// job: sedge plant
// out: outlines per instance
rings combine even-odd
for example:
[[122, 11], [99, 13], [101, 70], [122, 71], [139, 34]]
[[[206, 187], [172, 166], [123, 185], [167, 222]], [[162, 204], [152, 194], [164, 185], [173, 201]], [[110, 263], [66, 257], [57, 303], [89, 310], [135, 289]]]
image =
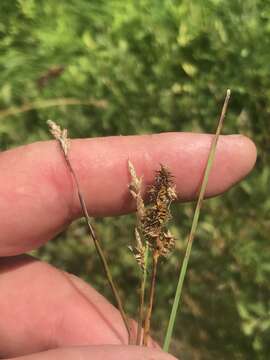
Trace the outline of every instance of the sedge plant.
[[[153, 184], [146, 190], [146, 204], [143, 195], [143, 178], [138, 178], [134, 165], [128, 159], [128, 165], [131, 181], [129, 185], [129, 190], [136, 203], [137, 219], [135, 234], [136, 245], [130, 248], [140, 269], [140, 276], [137, 335], [135, 340], [131, 340], [131, 333], [130, 322], [126, 314], [116, 286], [111, 274], [110, 269], [99, 240], [91, 223], [78, 179], [69, 158], [69, 149], [70, 145], [66, 129], [62, 129], [52, 121], [48, 120], [50, 131], [54, 137], [59, 143], [69, 170], [74, 180], [82, 210], [88, 229], [89, 234], [92, 239], [104, 270], [105, 275], [110, 286], [128, 334], [129, 342], [138, 345], [148, 346], [149, 341], [157, 280], [158, 266], [160, 258], [165, 258], [171, 253], [175, 246], [175, 239], [168, 229], [168, 223], [172, 216], [170, 210], [171, 203], [177, 199], [174, 177], [166, 165], [160, 164], [160, 168], [156, 172]], [[182, 291], [192, 247], [198, 225], [199, 217], [212, 166], [214, 161], [218, 140], [224, 121], [230, 96], [230, 91], [228, 89], [215, 134], [212, 141], [195, 209], [190, 232], [187, 241], [186, 249], [180, 271], [172, 308], [163, 346], [163, 351], [168, 351], [170, 346], [177, 313], [180, 307]]]

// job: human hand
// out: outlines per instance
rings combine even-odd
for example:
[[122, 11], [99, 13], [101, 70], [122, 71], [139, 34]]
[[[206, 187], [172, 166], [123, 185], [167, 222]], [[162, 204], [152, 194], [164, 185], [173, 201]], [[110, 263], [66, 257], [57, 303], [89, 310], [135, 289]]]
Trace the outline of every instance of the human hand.
[[[0, 307], [1, 311], [0, 330], [0, 357], [19, 357], [26, 360], [65, 359], [123, 359], [173, 359], [173, 357], [156, 349], [133, 346], [127, 346], [127, 334], [118, 311], [90, 286], [78, 278], [28, 256], [22, 254], [43, 244], [57, 234], [73, 220], [81, 215], [81, 211], [75, 188], [59, 147], [55, 141], [47, 141], [32, 144], [0, 153], [0, 257]], [[155, 171], [161, 163], [168, 166], [175, 178], [179, 199], [190, 200], [195, 197], [200, 183], [210, 147], [211, 139], [209, 135], [185, 133], [169, 133], [157, 135], [103, 138], [79, 140], [73, 140], [71, 144], [70, 159], [77, 174], [91, 216], [117, 215], [134, 210], [134, 205], [128, 191], [129, 176], [126, 160], [130, 159], [135, 166], [139, 175], [143, 174], [145, 183], [151, 183]], [[212, 196], [223, 192], [240, 180], [252, 169], [256, 158], [256, 150], [254, 144], [243, 136], [220, 136], [215, 161], [208, 185], [207, 196]]]

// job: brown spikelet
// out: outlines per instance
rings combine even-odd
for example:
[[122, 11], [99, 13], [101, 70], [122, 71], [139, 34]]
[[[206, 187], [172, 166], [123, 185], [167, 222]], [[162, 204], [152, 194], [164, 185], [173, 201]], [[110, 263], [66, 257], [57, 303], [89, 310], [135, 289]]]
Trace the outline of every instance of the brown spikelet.
[[[152, 259], [151, 282], [149, 292], [149, 301], [145, 315], [144, 324], [143, 345], [147, 345], [149, 336], [152, 311], [153, 307], [156, 282], [158, 261], [160, 256], [167, 257], [171, 252], [175, 246], [175, 239], [166, 227], [168, 222], [171, 218], [170, 206], [172, 202], [177, 199], [177, 196], [172, 174], [166, 167], [161, 164], [159, 169], [156, 173], [153, 184], [148, 188], [147, 195], [149, 205], [146, 207], [143, 201], [141, 189], [142, 185], [142, 179], [137, 177], [134, 167], [129, 160], [129, 170], [131, 177], [131, 181], [129, 189], [133, 197], [136, 201], [137, 209], [137, 226], [135, 232], [137, 245], [132, 251], [139, 266], [145, 271], [145, 262], [144, 264], [147, 244], [152, 254]], [[140, 309], [139, 326], [143, 315], [144, 299], [144, 286], [141, 286], [141, 294]], [[137, 344], [140, 344], [140, 326], [138, 327]]]
[[153, 185], [149, 188], [148, 193], [149, 203], [153, 203], [158, 200], [157, 199], [158, 195], [162, 193], [167, 196], [167, 199], [172, 201], [177, 199], [173, 178], [173, 176], [167, 168], [161, 164], [159, 169], [156, 173], [155, 179]]
[[137, 228], [135, 228], [135, 229], [136, 247], [129, 246], [129, 248], [133, 254], [138, 264], [142, 271], [145, 269], [145, 255], [146, 247], [143, 245], [140, 234]]
[[148, 191], [148, 197], [150, 203], [145, 212], [145, 216], [141, 219], [141, 231], [152, 250], [156, 249], [161, 256], [167, 256], [169, 252], [169, 249], [172, 249], [173, 238], [166, 228], [167, 223], [171, 218], [170, 206], [172, 201], [176, 200], [177, 196], [171, 172], [164, 166], [160, 164], [160, 168], [156, 173], [155, 179], [153, 184]]

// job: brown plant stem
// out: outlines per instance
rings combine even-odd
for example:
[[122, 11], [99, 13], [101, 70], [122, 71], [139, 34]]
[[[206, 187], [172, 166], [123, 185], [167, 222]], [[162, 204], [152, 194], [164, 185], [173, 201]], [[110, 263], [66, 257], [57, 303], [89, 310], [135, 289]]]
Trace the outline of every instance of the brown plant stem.
[[150, 294], [148, 307], [146, 311], [146, 315], [144, 325], [143, 345], [147, 347], [150, 332], [151, 320], [152, 313], [154, 300], [156, 282], [157, 272], [157, 266], [159, 257], [159, 253], [156, 249], [153, 254], [152, 271], [151, 281], [150, 290]]
[[102, 249], [100, 243], [92, 226], [90, 222], [90, 218], [88, 212], [83, 195], [82, 194], [77, 176], [73, 168], [69, 159], [68, 155], [63, 151], [66, 162], [69, 169], [74, 179], [79, 199], [83, 213], [85, 219], [88, 227], [89, 233], [94, 243], [97, 252], [101, 262], [106, 276], [114, 296], [119, 310], [126, 328], [128, 335], [128, 344], [131, 340], [131, 333], [128, 319], [124, 310], [121, 299], [118, 292], [117, 288], [113, 280], [106, 258]]
[[78, 105], [93, 106], [99, 108], [106, 108], [108, 103], [104, 100], [98, 100], [94, 99], [82, 100], [74, 98], [56, 98], [54, 99], [40, 100], [25, 104], [21, 106], [17, 107], [11, 107], [0, 111], [0, 119], [10, 116], [18, 115], [18, 114], [30, 111], [34, 109], [39, 109], [60, 106], [67, 106]]

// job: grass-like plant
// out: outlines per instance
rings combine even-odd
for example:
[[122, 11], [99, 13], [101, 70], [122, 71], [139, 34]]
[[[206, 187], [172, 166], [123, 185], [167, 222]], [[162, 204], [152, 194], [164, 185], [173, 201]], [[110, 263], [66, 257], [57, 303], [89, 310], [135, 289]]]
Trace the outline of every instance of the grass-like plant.
[[[170, 207], [171, 203], [177, 199], [173, 176], [170, 171], [166, 166], [161, 164], [157, 171], [153, 184], [148, 188], [146, 196], [147, 200], [147, 205], [144, 200], [142, 193], [142, 178], [138, 178], [133, 164], [128, 160], [128, 164], [131, 180], [129, 187], [130, 192], [136, 202], [137, 214], [137, 223], [135, 231], [136, 246], [130, 247], [141, 270], [139, 291], [138, 324], [136, 339], [131, 339], [130, 323], [125, 311], [120, 297], [109, 268], [108, 263], [98, 238], [91, 224], [87, 209], [77, 176], [69, 159], [69, 140], [67, 136], [67, 129], [63, 130], [53, 122], [49, 120], [48, 123], [51, 133], [60, 144], [67, 165], [74, 180], [82, 210], [88, 229], [103, 267], [105, 275], [111, 288], [128, 334], [129, 342], [147, 346], [149, 339], [157, 278], [158, 265], [160, 257], [166, 257], [173, 249], [176, 241], [166, 226], [171, 218]], [[201, 186], [199, 192], [198, 198], [190, 231], [187, 242], [186, 249], [180, 272], [174, 300], [170, 316], [163, 347], [163, 351], [168, 351], [172, 336], [177, 313], [180, 303], [182, 290], [190, 256], [193, 242], [198, 224], [199, 217], [210, 173], [214, 159], [218, 140], [224, 120], [230, 96], [230, 89], [227, 93], [214, 137], [211, 146]], [[150, 280], [148, 285], [148, 272]]]
[[[132, 250], [138, 263], [143, 273], [141, 278], [140, 295], [140, 307], [138, 323], [137, 345], [141, 343], [141, 325], [143, 325], [143, 335], [142, 344], [147, 346], [150, 332], [150, 327], [153, 308], [159, 258], [167, 256], [174, 248], [175, 240], [167, 228], [167, 222], [171, 219], [170, 208], [171, 202], [177, 199], [176, 190], [173, 181], [173, 177], [168, 169], [162, 165], [156, 173], [154, 182], [147, 190], [148, 205], [145, 205], [141, 192], [142, 182], [142, 178], [138, 178], [134, 167], [129, 160], [129, 167], [131, 178], [131, 183], [129, 188], [132, 195], [136, 201], [137, 209], [137, 226], [135, 230], [137, 246]], [[152, 260], [151, 275], [147, 307], [144, 306], [144, 302], [146, 283], [146, 278], [148, 267], [148, 261], [146, 261], [150, 252]]]
[[88, 228], [89, 234], [94, 243], [97, 253], [99, 257], [104, 270], [105, 275], [110, 286], [120, 312], [128, 334], [129, 344], [131, 340], [131, 333], [130, 328], [129, 321], [124, 309], [119, 293], [115, 284], [106, 258], [95, 231], [91, 224], [90, 219], [83, 195], [80, 186], [76, 173], [73, 168], [68, 155], [69, 151], [69, 140], [67, 134], [67, 129], [61, 130], [61, 128], [52, 121], [48, 120], [48, 124], [51, 133], [54, 137], [59, 143], [65, 159], [67, 165], [73, 177], [77, 191], [78, 196], [83, 214]]
[[221, 113], [216, 131], [211, 145], [209, 154], [204, 174], [203, 179], [199, 192], [198, 200], [197, 201], [194, 214], [190, 232], [188, 238], [185, 255], [182, 263], [175, 295], [168, 326], [164, 341], [163, 350], [168, 352], [170, 344], [177, 313], [179, 308], [182, 290], [185, 277], [190, 256], [193, 242], [196, 232], [201, 209], [204, 197], [208, 182], [209, 176], [213, 163], [215, 156], [218, 139], [221, 132], [227, 109], [230, 97], [230, 90], [228, 89]]

